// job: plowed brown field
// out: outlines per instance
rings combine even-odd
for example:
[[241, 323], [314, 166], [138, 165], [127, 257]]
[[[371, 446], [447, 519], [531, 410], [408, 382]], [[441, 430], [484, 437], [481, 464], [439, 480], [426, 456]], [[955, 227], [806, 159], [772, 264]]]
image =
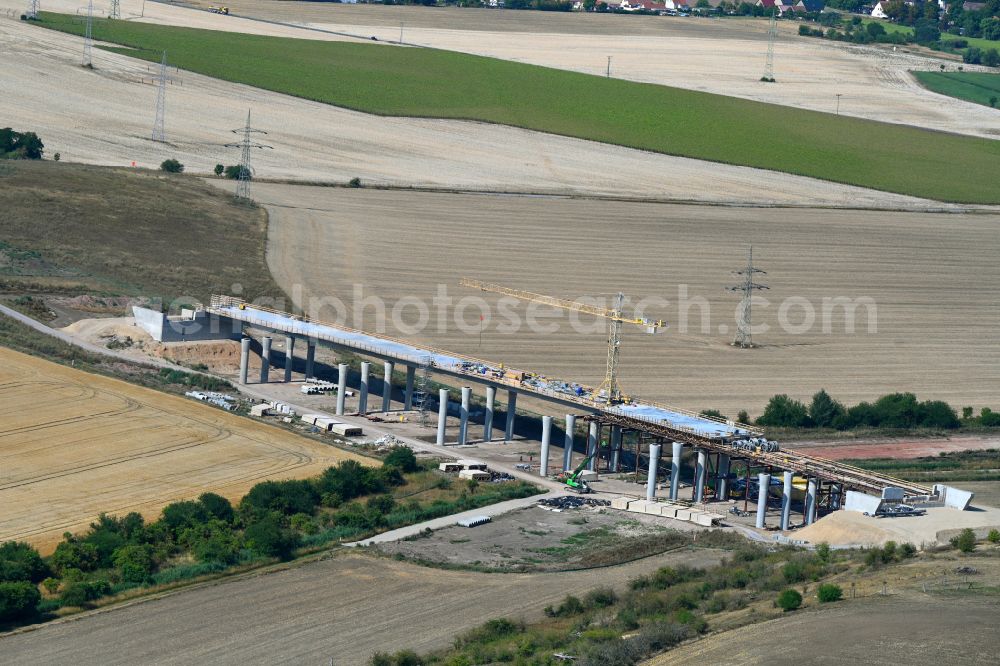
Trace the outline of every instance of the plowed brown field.
[[[649, 305], [646, 315], [666, 318], [671, 327], [653, 337], [628, 326], [621, 351], [621, 384], [630, 392], [691, 410], [716, 408], [733, 417], [740, 408], [758, 416], [769, 397], [782, 392], [806, 400], [822, 387], [839, 399], [851, 403], [896, 391], [914, 391], [922, 399], [943, 399], [956, 406], [996, 406], [1000, 352], [992, 337], [1000, 322], [994, 291], [1000, 281], [998, 217], [994, 215], [917, 214], [868, 211], [756, 209], [543, 198], [352, 190], [261, 184], [255, 192], [270, 211], [268, 263], [277, 282], [303, 305], [313, 296], [343, 299], [354, 327], [378, 330], [375, 304], [365, 305], [353, 319], [354, 293], [384, 298], [387, 333], [406, 334], [393, 325], [392, 309], [403, 301], [400, 320], [408, 326], [418, 323], [418, 310], [400, 299], [414, 296], [428, 307], [428, 324], [411, 337], [447, 349], [570, 380], [599, 384], [605, 372], [606, 327], [592, 317], [577, 318], [590, 333], [578, 332], [565, 312], [539, 307], [537, 331], [528, 326], [525, 306], [512, 309], [523, 324], [510, 334], [501, 332], [508, 319], [498, 311], [495, 295], [485, 294], [492, 316], [479, 336], [478, 308], [464, 308], [465, 333], [454, 322], [460, 299], [481, 294], [457, 285], [462, 275], [570, 299], [588, 296], [609, 299], [619, 288], [633, 299], [660, 298], [668, 303]], [[754, 310], [754, 324], [768, 326], [754, 338], [763, 347], [750, 351], [731, 347], [738, 296], [724, 289], [739, 280], [730, 272], [745, 265], [746, 245], [752, 242], [757, 263], [769, 273], [758, 278], [771, 286]], [[824, 312], [824, 299], [871, 299], [875, 310], [858, 307], [852, 333], [842, 307]], [[438, 329], [438, 306], [432, 302], [440, 283], [454, 301]], [[332, 319], [336, 311], [327, 306], [317, 314]], [[555, 324], [559, 330], [546, 334], [538, 329]]]

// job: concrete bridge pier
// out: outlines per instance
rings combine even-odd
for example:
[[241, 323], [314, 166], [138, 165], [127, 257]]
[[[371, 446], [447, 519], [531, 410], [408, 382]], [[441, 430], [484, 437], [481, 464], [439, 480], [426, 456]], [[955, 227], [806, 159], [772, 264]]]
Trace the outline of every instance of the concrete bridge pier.
[[782, 496], [780, 529], [784, 531], [789, 529], [790, 519], [791, 502], [793, 471], [784, 471], [783, 476], [783, 485]]
[[729, 499], [729, 481], [728, 477], [730, 472], [731, 460], [729, 454], [719, 454], [717, 470], [718, 480], [717, 479], [716, 499], [720, 501], [725, 501]]
[[392, 361], [385, 361], [384, 364], [383, 387], [382, 392], [382, 412], [389, 412], [391, 408], [392, 378], [393, 369], [394, 365]]
[[408, 411], [412, 410], [416, 367], [411, 365], [406, 365], [406, 370], [404, 392], [404, 411]]
[[707, 462], [707, 454], [703, 449], [698, 449], [695, 466], [695, 482], [693, 500], [696, 504], [703, 502], [704, 489], [706, 476]]
[[575, 426], [576, 416], [572, 414], [567, 414], [566, 417], [563, 470], [568, 471], [572, 469], [572, 457], [574, 442]]
[[306, 365], [305, 374], [305, 378], [310, 379], [314, 378], [314, 374], [315, 354], [317, 343], [315, 339], [307, 339], [307, 346]]
[[295, 337], [291, 335], [285, 335], [285, 356], [284, 379], [286, 383], [291, 382], [294, 358], [293, 353]]
[[260, 375], [260, 383], [268, 383], [269, 379], [270, 357], [272, 340], [270, 336], [264, 336], [262, 339], [261, 366]]
[[467, 442], [471, 397], [471, 387], [465, 387], [461, 388], [460, 424], [458, 440], [458, 445], [465, 445]]
[[759, 473], [758, 478], [758, 500], [756, 522], [756, 526], [759, 530], [765, 527], [765, 523], [768, 494], [770, 483], [770, 475], [766, 473]]
[[249, 356], [251, 342], [251, 338], [247, 337], [241, 338], [241, 346], [240, 369], [239, 380], [241, 385], [246, 385], [248, 380]]
[[543, 416], [542, 421], [542, 431], [540, 457], [540, 469], [539, 473], [540, 477], [544, 478], [548, 476], [548, 466], [552, 424], [553, 420], [551, 416]]
[[600, 425], [595, 421], [591, 421], [589, 427], [587, 455], [591, 457], [587, 467], [588, 470], [593, 471], [597, 470], [597, 465], [599, 449]]
[[338, 365], [338, 384], [336, 406], [336, 415], [344, 415], [345, 411], [345, 405], [347, 386], [347, 378], [349, 365], [342, 363]]
[[806, 525], [810, 525], [815, 522], [817, 510], [816, 502], [817, 498], [817, 479], [813, 478], [809, 478], [807, 484], [807, 490], [804, 507], [804, 521]]
[[671, 472], [670, 479], [670, 486], [669, 497], [672, 501], [678, 499], [680, 476], [680, 467], [683, 450], [683, 443], [679, 442], [672, 442]]
[[621, 427], [616, 425], [612, 425], [610, 438], [611, 456], [609, 469], [611, 473], [618, 473], [620, 465], [620, 457], [622, 442], [622, 434]]
[[508, 390], [508, 399], [506, 420], [505, 437], [504, 442], [513, 441], [516, 415], [516, 410], [517, 392], [514, 390]]
[[486, 386], [486, 405], [484, 417], [484, 427], [483, 442], [492, 442], [493, 423], [496, 393], [496, 387], [492, 386]]
[[647, 500], [653, 500], [655, 496], [658, 468], [661, 446], [657, 444], [652, 444], [649, 450], [649, 459], [647, 485], [647, 489], [646, 496]]
[[358, 413], [362, 415], [367, 414], [368, 406], [369, 387], [370, 379], [370, 372], [371, 362], [361, 362], [359, 400]]
[[436, 443], [440, 446], [445, 444], [445, 435], [448, 406], [448, 389], [439, 389], [439, 407], [437, 431]]

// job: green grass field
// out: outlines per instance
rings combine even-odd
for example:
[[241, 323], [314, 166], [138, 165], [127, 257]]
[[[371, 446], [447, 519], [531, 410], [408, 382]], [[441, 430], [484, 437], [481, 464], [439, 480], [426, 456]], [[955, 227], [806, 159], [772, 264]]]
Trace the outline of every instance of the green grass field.
[[991, 98], [1000, 99], [1000, 74], [976, 72], [914, 72], [915, 77], [925, 87], [933, 92], [984, 105], [989, 106]]
[[[341, 42], [320, 42], [102, 20], [96, 20], [93, 39], [129, 47], [108, 49], [158, 63], [165, 49], [172, 65], [201, 74], [375, 114], [480, 120], [692, 158], [757, 167], [939, 200], [975, 203], [1000, 203], [1000, 191], [994, 186], [1000, 174], [1000, 142], [832, 115], [657, 85], [636, 83], [439, 50]], [[45, 13], [40, 25], [80, 35], [85, 28], [78, 17]]]

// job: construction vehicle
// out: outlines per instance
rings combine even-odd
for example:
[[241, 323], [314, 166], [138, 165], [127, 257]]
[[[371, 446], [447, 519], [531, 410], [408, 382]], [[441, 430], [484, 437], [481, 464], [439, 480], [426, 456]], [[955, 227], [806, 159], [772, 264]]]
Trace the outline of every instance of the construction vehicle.
[[224, 15], [229, 15], [229, 8], [224, 6], [218, 7], [213, 6], [209, 6], [207, 10], [211, 13], [221, 14]]
[[[668, 327], [665, 321], [626, 316], [623, 312], [625, 297], [623, 293], [616, 294], [614, 307], [610, 309], [583, 304], [578, 302], [506, 287], [469, 278], [461, 278], [460, 285], [520, 299], [525, 301], [592, 315], [609, 320], [608, 351], [605, 379], [590, 398], [596, 402], [604, 402], [610, 405], [631, 403], [631, 398], [621, 392], [618, 383], [618, 372], [619, 354], [622, 337], [622, 323], [628, 323], [641, 327], [649, 334], [655, 334], [659, 329]], [[582, 397], [582, 391], [577, 394]]]
[[581, 494], [585, 494], [593, 492], [589, 485], [580, 477], [583, 472], [594, 456], [590, 455], [585, 458], [572, 472], [563, 472], [553, 477], [554, 480], [566, 485], [568, 489]]

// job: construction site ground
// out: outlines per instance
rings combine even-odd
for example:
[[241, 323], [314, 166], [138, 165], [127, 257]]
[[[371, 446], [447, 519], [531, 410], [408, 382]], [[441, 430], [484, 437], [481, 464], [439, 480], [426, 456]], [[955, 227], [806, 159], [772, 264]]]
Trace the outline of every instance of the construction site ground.
[[211, 491], [237, 501], [255, 483], [270, 478], [302, 478], [316, 475], [338, 461], [352, 457], [366, 463], [371, 460], [265, 424], [258, 424], [189, 399], [172, 396], [105, 377], [87, 373], [1, 348], [0, 393], [3, 397], [0, 437], [0, 541], [23, 540], [49, 553], [66, 531], [78, 532], [86, 528], [102, 512], [120, 515], [134, 510], [153, 520], [165, 504]]
[[[656, 517], [627, 513], [607, 507], [586, 507], [556, 511], [534, 506], [496, 516], [490, 523], [471, 528], [456, 525], [435, 531], [430, 535], [377, 545], [378, 550], [386, 554], [449, 567], [507, 571], [560, 571], [615, 564], [660, 550], [683, 548], [690, 538], [673, 528], [673, 522]], [[678, 523], [686, 531], [694, 531], [694, 526]], [[717, 553], [708, 550], [707, 557], [713, 561]], [[643, 549], [641, 553], [635, 549], [640, 544]]]
[[25, 666], [70, 660], [109, 666], [141, 663], [176, 664], [204, 663], [237, 665], [278, 662], [364, 664], [373, 652], [409, 649], [424, 651], [444, 646], [459, 633], [496, 617], [538, 619], [544, 606], [556, 603], [571, 592], [583, 592], [605, 584], [624, 592], [627, 581], [661, 566], [711, 566], [721, 561], [723, 551], [677, 551], [595, 571], [530, 574], [493, 574], [435, 569], [352, 552], [320, 561], [204, 586], [43, 625], [32, 631], [0, 637], [0, 648], [5, 660]]

